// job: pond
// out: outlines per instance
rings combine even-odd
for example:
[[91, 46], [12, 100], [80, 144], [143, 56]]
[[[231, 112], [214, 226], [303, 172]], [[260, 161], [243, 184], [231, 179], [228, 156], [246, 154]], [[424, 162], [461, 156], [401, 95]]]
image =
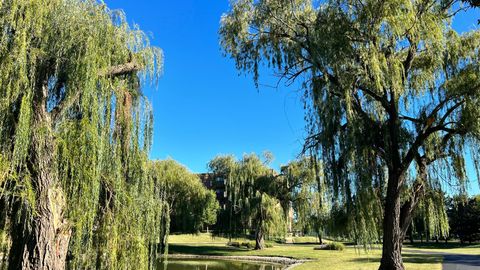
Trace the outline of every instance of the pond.
[[158, 269], [159, 270], [281, 270], [287, 268], [284, 266], [279, 264], [267, 263], [252, 262], [240, 261], [220, 260], [216, 260], [206, 259], [205, 260], [199, 259], [169, 259], [168, 262], [162, 263]]

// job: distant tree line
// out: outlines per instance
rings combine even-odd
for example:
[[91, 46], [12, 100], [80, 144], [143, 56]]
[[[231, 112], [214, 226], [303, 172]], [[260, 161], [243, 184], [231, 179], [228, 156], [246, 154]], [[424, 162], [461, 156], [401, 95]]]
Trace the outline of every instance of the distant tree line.
[[[381, 209], [371, 205], [363, 210], [377, 212], [377, 218], [368, 220], [362, 219], [362, 214], [353, 211], [333, 198], [335, 190], [325, 184], [329, 181], [324, 177], [321, 161], [312, 156], [304, 156], [285, 165], [278, 172], [268, 166], [271, 156], [262, 158], [252, 153], [238, 160], [232, 155], [215, 157], [208, 165], [214, 179], [224, 182], [226, 188], [220, 190], [226, 198], [225, 207], [218, 210], [218, 217], [213, 227], [215, 233], [233, 238], [241, 236], [250, 236], [256, 240], [258, 249], [264, 248], [263, 239], [267, 237], [282, 241], [291, 233], [302, 235], [315, 235], [321, 244], [324, 237], [337, 238], [352, 241], [358, 244], [363, 244], [367, 241], [380, 243], [382, 238], [381, 219]], [[469, 198], [465, 195], [448, 196], [438, 187], [428, 191], [418, 203], [418, 207], [413, 214], [412, 222], [407, 234], [407, 240], [424, 242], [458, 240], [462, 242], [471, 242], [480, 240], [480, 196]], [[364, 238], [367, 230], [366, 225], [375, 227], [374, 232], [368, 235], [369, 239]], [[270, 202], [261, 204], [262, 200]], [[263, 217], [260, 213], [266, 213]]]
[[423, 208], [416, 212], [412, 221], [412, 225], [408, 233], [410, 242], [418, 241], [423, 242], [429, 242], [433, 241], [437, 242], [441, 241], [460, 240], [461, 243], [471, 243], [480, 240], [480, 195], [469, 197], [466, 195], [458, 195], [456, 196], [443, 198], [445, 205], [446, 213], [448, 220], [448, 230], [446, 234], [441, 236], [425, 211], [429, 208]]
[[447, 211], [450, 227], [450, 237], [459, 239], [461, 243], [479, 241], [480, 239], [480, 195], [473, 197], [468, 197], [464, 195], [447, 199]]

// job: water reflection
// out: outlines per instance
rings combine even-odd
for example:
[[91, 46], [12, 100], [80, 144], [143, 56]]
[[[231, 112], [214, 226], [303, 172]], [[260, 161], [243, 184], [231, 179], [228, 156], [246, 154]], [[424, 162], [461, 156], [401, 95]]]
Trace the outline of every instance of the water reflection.
[[169, 259], [168, 262], [163, 262], [158, 268], [158, 270], [281, 270], [285, 268], [281, 265], [275, 264], [271, 264], [251, 262], [234, 261], [212, 260], [185, 259], [184, 259]]

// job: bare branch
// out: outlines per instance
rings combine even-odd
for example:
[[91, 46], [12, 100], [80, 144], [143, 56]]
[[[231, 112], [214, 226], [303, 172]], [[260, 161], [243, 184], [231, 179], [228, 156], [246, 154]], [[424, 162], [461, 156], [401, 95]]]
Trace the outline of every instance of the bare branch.
[[137, 72], [143, 69], [142, 65], [134, 61], [115, 66], [113, 66], [107, 69], [107, 71], [102, 72], [98, 75], [103, 76], [107, 76], [112, 77], [124, 75], [132, 73]]

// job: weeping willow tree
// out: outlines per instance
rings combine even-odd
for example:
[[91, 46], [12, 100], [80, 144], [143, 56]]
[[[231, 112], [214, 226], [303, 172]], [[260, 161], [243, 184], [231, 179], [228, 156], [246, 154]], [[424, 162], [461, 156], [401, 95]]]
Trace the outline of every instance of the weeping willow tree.
[[148, 38], [137, 27], [131, 28], [127, 23], [123, 13], [111, 11], [103, 4], [93, 0], [0, 0], [0, 167], [0, 188], [2, 232], [9, 237], [2, 238], [9, 269], [65, 269], [68, 251], [68, 267], [74, 269], [123, 269], [151, 267], [159, 234], [163, 202], [154, 195], [160, 187], [147, 175], [147, 157], [152, 137], [152, 115], [150, 107], [140, 88], [143, 82], [156, 82], [161, 72], [162, 54], [158, 48], [150, 46]]
[[285, 221], [283, 208], [279, 200], [276, 196], [275, 183], [277, 177], [272, 169], [267, 166], [271, 159], [271, 154], [266, 153], [263, 162], [256, 154], [246, 155], [240, 160], [236, 161], [233, 156], [220, 156], [215, 158], [209, 163], [209, 167], [213, 174], [224, 177], [226, 181], [226, 189], [228, 201], [229, 221], [229, 235], [236, 235], [240, 232], [246, 233], [249, 229], [254, 232], [256, 244], [255, 249], [264, 249], [265, 245], [264, 241], [266, 236], [285, 236]]
[[197, 233], [206, 226], [211, 225], [216, 223], [217, 215], [219, 208], [219, 204], [216, 199], [215, 193], [204, 186], [197, 175], [191, 172], [184, 166], [171, 159], [158, 161], [153, 161], [151, 175], [164, 187], [160, 190], [164, 193], [162, 200], [168, 205], [169, 224], [165, 224], [172, 232]]
[[[375, 242], [380, 232], [383, 236], [383, 252], [380, 269], [404, 269], [401, 253], [402, 243], [418, 203], [445, 181], [466, 185], [466, 164], [470, 158], [478, 169], [479, 107], [480, 80], [479, 67], [480, 30], [460, 34], [452, 28], [451, 21], [462, 8], [460, 1], [425, 0], [335, 0], [319, 3], [308, 0], [238, 0], [233, 3], [231, 11], [222, 17], [220, 33], [223, 48], [236, 62], [238, 69], [253, 73], [256, 82], [261, 64], [267, 64], [289, 83], [300, 79], [305, 92], [309, 136], [306, 140], [306, 149], [310, 149], [323, 159], [324, 173], [339, 204], [344, 206], [353, 223], [352, 232], [361, 242]], [[443, 204], [434, 203], [429, 206], [442, 210], [431, 213], [444, 212]], [[441, 224], [446, 224], [445, 218], [437, 217]]]
[[287, 215], [290, 205], [295, 212], [296, 216], [295, 220], [297, 228], [305, 233], [316, 233], [320, 244], [323, 244], [323, 240], [322, 235], [326, 227], [331, 206], [329, 203], [331, 190], [326, 184], [325, 178], [323, 177], [320, 164], [315, 157], [303, 157], [294, 161], [281, 168], [282, 177], [278, 187], [276, 189], [283, 204], [284, 210]]
[[236, 236], [240, 227], [238, 218], [236, 218], [236, 211], [234, 207], [234, 203], [237, 199], [236, 193], [231, 191], [237, 190], [236, 186], [237, 182], [234, 179], [234, 174], [237, 165], [235, 157], [231, 155], [219, 155], [212, 159], [207, 165], [208, 169], [213, 175], [214, 179], [221, 179], [225, 181], [225, 188], [227, 192], [227, 198], [224, 209], [220, 209], [215, 227], [215, 233], [219, 235], [223, 234], [228, 236], [229, 240]]

